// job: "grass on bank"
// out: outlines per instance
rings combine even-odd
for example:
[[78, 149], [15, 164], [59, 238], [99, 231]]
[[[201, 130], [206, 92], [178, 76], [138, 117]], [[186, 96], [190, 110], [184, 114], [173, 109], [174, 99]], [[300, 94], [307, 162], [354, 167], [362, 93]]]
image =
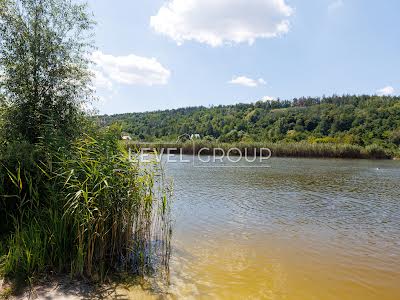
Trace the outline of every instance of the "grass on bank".
[[[322, 158], [346, 158], [369, 159], [392, 159], [400, 156], [400, 151], [390, 150], [374, 144], [366, 147], [362, 147], [357, 145], [330, 143], [309, 143], [305, 142], [289, 143], [246, 143], [242, 142], [236, 143], [226, 143], [198, 140], [200, 141], [188, 141], [180, 143], [174, 143], [160, 142], [154, 143], [138, 142], [132, 141], [126, 144], [128, 148], [136, 149], [141, 148], [174, 148], [181, 149], [183, 154], [197, 154], [202, 149], [201, 154], [209, 155], [213, 153], [214, 149], [223, 149], [226, 154], [229, 149], [235, 148], [239, 149], [241, 153], [245, 153], [245, 149], [249, 156], [255, 155], [259, 156], [261, 147], [270, 149], [273, 157], [299, 157]], [[231, 151], [230, 154], [235, 155], [236, 151]], [[263, 154], [268, 154], [268, 152], [263, 152]]]
[[115, 128], [108, 128], [77, 139], [68, 150], [60, 149], [47, 150], [47, 159], [36, 164], [29, 162], [18, 162], [13, 166], [1, 160], [0, 190], [2, 227], [1, 272], [8, 278], [26, 279], [32, 281], [43, 273], [68, 273], [75, 276], [98, 280], [104, 280], [109, 274], [117, 272], [126, 272], [140, 275], [154, 271], [155, 261], [161, 257], [162, 264], [167, 271], [170, 247], [169, 190], [156, 164], [143, 165], [138, 161], [129, 161], [127, 154], [119, 142], [120, 132]]

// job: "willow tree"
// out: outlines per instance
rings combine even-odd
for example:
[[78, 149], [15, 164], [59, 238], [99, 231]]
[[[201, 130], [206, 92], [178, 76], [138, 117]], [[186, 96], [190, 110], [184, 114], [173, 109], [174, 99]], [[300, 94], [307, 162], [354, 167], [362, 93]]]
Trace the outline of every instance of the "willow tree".
[[[80, 131], [81, 109], [82, 104], [90, 99], [91, 95], [89, 84], [91, 80], [89, 54], [91, 50], [92, 28], [93, 24], [84, 4], [77, 4], [69, 0], [0, 0], [0, 220], [0, 235], [20, 226], [12, 220], [27, 214], [22, 212], [26, 206], [33, 207], [27, 204], [34, 194], [40, 195], [40, 206], [48, 206], [51, 198], [47, 196], [47, 182], [37, 165], [55, 153], [47, 150], [57, 149], [70, 143]], [[14, 185], [10, 172], [21, 175], [18, 185]]]
[[2, 106], [8, 111], [4, 117], [6, 137], [11, 140], [23, 140], [33, 144], [43, 139], [54, 137], [61, 137], [67, 140], [71, 139], [77, 131], [78, 121], [82, 105], [91, 99], [90, 83], [91, 78], [89, 56], [92, 46], [92, 31], [93, 23], [90, 16], [86, 11], [86, 5], [74, 3], [69, 0], [0, 0], [0, 89], [3, 96]]

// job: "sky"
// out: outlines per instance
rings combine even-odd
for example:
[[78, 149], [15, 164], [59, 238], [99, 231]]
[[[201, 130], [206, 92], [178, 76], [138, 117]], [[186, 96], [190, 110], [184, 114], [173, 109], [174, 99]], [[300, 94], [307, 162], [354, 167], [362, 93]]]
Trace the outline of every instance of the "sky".
[[89, 0], [89, 6], [97, 23], [95, 31], [97, 48], [93, 54], [96, 93], [99, 99], [95, 106], [102, 114], [149, 111], [201, 105], [205, 106], [253, 102], [268, 99], [292, 99], [296, 97], [350, 94], [398, 95], [400, 91], [400, 27], [397, 21], [400, 4], [397, 0], [168, 0]]

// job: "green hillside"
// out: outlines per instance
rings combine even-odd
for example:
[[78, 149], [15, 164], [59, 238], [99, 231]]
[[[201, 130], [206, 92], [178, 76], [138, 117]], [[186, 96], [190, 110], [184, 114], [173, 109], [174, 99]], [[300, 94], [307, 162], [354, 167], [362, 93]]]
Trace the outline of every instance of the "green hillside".
[[247, 142], [283, 142], [288, 143], [304, 141], [311, 143], [324, 143], [351, 144], [365, 147], [374, 144], [396, 151], [400, 144], [400, 97], [360, 96], [345, 95], [319, 98], [301, 98], [290, 101], [261, 101], [251, 104], [241, 104], [225, 106], [203, 107], [193, 107], [170, 110], [140, 113], [131, 113], [99, 117], [102, 123], [106, 125], [116, 122], [120, 123], [124, 131], [132, 135], [133, 140], [160, 141], [173, 141], [180, 135], [198, 133], [204, 139], [227, 143]]

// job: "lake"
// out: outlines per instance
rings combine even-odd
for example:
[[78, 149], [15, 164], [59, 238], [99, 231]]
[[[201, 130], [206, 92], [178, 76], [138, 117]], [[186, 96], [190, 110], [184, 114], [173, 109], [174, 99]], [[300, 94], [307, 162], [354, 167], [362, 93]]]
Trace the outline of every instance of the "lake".
[[177, 298], [232, 299], [400, 299], [400, 162], [392, 161], [302, 159], [291, 158], [273, 158], [268, 161], [253, 163], [242, 161], [238, 163], [224, 162], [223, 167], [210, 164], [196, 167], [189, 163], [167, 163], [166, 174], [174, 180], [175, 193], [172, 212], [174, 223], [172, 246], [170, 295]]

